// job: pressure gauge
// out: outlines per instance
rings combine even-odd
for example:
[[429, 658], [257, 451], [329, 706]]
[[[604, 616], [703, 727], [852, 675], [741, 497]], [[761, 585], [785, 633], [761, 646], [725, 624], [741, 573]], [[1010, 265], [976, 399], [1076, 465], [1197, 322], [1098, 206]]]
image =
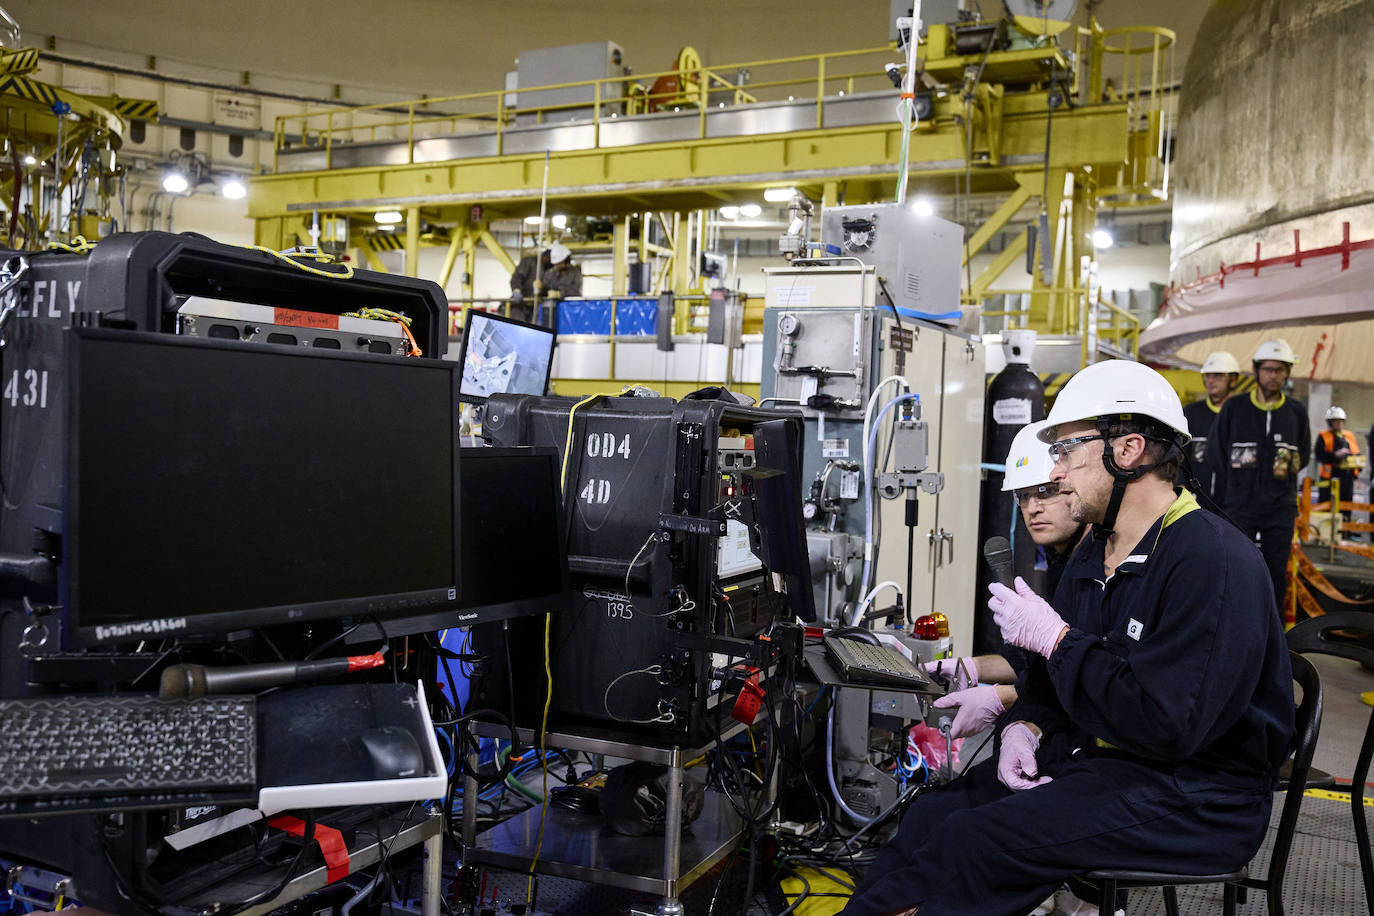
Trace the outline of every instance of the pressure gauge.
[[779, 319], [778, 327], [781, 334], [788, 336], [792, 336], [796, 335], [800, 328], [800, 322], [797, 316], [791, 313], [785, 313]]
[[815, 502], [807, 501], [803, 503], [802, 511], [805, 520], [810, 521], [815, 519], [818, 513], [819, 508]]

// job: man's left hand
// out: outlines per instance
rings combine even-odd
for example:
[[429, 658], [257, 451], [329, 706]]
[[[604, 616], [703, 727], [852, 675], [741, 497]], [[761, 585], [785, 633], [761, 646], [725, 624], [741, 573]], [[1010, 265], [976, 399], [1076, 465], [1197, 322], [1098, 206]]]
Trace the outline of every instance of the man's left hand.
[[1053, 652], [1068, 626], [1051, 605], [1033, 591], [1021, 577], [1016, 577], [1015, 592], [998, 582], [989, 583], [991, 595], [988, 603], [1005, 641], [1047, 657]]

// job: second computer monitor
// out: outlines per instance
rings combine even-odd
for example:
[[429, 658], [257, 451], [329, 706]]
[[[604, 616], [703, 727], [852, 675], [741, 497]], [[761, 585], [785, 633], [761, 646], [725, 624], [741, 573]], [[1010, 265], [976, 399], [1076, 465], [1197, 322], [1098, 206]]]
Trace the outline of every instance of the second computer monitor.
[[481, 404], [492, 394], [524, 394], [542, 396], [547, 392], [556, 335], [552, 329], [476, 310], [468, 310], [464, 331], [461, 359], [460, 400]]

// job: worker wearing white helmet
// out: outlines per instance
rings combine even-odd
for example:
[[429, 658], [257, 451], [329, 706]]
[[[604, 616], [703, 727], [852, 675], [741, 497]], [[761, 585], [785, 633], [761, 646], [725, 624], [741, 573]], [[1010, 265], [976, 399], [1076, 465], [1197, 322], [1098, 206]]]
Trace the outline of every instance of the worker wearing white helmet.
[[[1340, 500], [1347, 503], [1354, 500], [1354, 479], [1359, 468], [1363, 466], [1364, 459], [1355, 435], [1345, 428], [1347, 416], [1343, 408], [1333, 405], [1324, 413], [1328, 428], [1320, 432], [1316, 438], [1313, 448], [1318, 469], [1319, 485], [1319, 499], [1324, 502], [1332, 499], [1331, 482], [1335, 479], [1339, 485]], [[1346, 520], [1351, 519], [1351, 511], [1345, 510], [1341, 513]]]
[[[1052, 595], [1074, 546], [1080, 541], [1085, 527], [1070, 516], [1067, 497], [1060, 494], [1058, 484], [1050, 479], [1054, 463], [1047, 445], [1037, 437], [1044, 421], [1025, 425], [1014, 438], [1006, 459], [1002, 491], [1013, 493], [1030, 538], [1037, 546], [1036, 570], [1044, 570], [1045, 593]], [[1017, 697], [1012, 685], [1025, 667], [1024, 650], [1005, 645], [1001, 653], [935, 661], [926, 664], [926, 671], [949, 684], [951, 692], [934, 704], [941, 708], [960, 708], [952, 725], [952, 737], [966, 737], [987, 728]]]
[[1239, 380], [1241, 369], [1235, 357], [1227, 351], [1214, 351], [1208, 355], [1200, 369], [1205, 391], [1204, 397], [1184, 407], [1184, 413], [1191, 433], [1190, 458], [1205, 490], [1210, 493], [1210, 474], [1202, 470], [1207, 438], [1224, 402], [1230, 397]]
[[1283, 392], [1296, 357], [1287, 341], [1275, 337], [1260, 344], [1252, 358], [1257, 385], [1248, 397], [1229, 398], [1218, 415], [1207, 445], [1205, 465], [1211, 476], [1211, 497], [1244, 533], [1259, 544], [1271, 576], [1277, 607], [1282, 610], [1287, 586], [1287, 568], [1297, 507], [1296, 498], [1299, 471], [1308, 464], [1312, 439], [1305, 406]]
[[1246, 865], [1267, 833], [1275, 776], [1292, 743], [1294, 705], [1288, 655], [1259, 553], [1228, 522], [1199, 508], [1191, 492], [1174, 490], [1174, 472], [1188, 433], [1178, 397], [1163, 376], [1137, 363], [1111, 360], [1083, 369], [1060, 391], [1042, 432], [1057, 460], [1051, 475], [1080, 521], [1108, 529], [1106, 536], [1084, 539], [1074, 551], [1051, 605], [1018, 579], [1015, 591], [995, 582], [989, 604], [1006, 640], [1027, 650], [1029, 660], [1016, 703], [1003, 718], [995, 759], [974, 766], [947, 787], [916, 798], [891, 842], [880, 851], [844, 913], [1026, 913], [1068, 878], [1094, 867], [1147, 871], [1177, 870], [1179, 861], [1202, 873], [1228, 872]]
[[511, 303], [521, 306], [528, 297], [542, 300], [577, 297], [582, 296], [583, 282], [581, 268], [572, 261], [569, 246], [557, 241], [541, 252], [529, 254], [522, 258], [511, 275]]

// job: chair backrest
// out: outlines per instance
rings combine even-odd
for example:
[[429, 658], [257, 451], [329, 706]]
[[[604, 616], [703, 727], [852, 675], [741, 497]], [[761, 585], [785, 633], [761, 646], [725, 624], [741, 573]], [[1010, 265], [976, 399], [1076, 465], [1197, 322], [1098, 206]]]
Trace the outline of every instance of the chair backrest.
[[1340, 611], [1304, 620], [1289, 630], [1286, 636], [1288, 647], [1294, 652], [1329, 654], [1354, 660], [1368, 666], [1374, 666], [1374, 613], [1366, 611]]
[[1322, 688], [1318, 672], [1311, 662], [1295, 651], [1289, 651], [1293, 677], [1303, 693], [1295, 712], [1295, 743], [1292, 770], [1284, 800], [1278, 829], [1266, 878], [1267, 892], [1273, 899], [1281, 899], [1283, 878], [1286, 873], [1288, 859], [1312, 760], [1319, 734], [1323, 708]]

